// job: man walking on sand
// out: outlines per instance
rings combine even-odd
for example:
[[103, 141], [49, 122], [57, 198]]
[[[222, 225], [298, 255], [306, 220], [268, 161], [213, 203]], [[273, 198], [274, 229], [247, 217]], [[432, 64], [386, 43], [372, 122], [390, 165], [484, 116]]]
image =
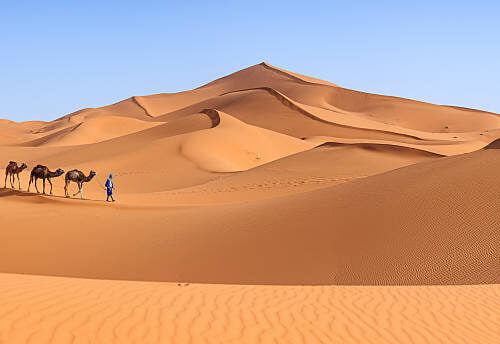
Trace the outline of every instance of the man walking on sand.
[[105, 184], [106, 189], [107, 193], [107, 197], [106, 201], [109, 202], [110, 197], [113, 203], [116, 200], [113, 198], [113, 194], [114, 184], [112, 180], [113, 178], [113, 174], [110, 174]]

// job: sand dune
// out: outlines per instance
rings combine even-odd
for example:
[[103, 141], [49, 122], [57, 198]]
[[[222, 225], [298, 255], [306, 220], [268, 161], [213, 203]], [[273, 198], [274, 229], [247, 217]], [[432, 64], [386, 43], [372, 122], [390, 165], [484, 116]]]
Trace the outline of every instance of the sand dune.
[[[500, 185], [497, 172], [500, 168], [500, 117], [494, 113], [361, 92], [261, 63], [186, 92], [132, 97], [104, 107], [83, 109], [49, 122], [14, 122], [0, 119], [0, 163], [6, 165], [11, 160], [28, 163], [29, 168], [20, 174], [23, 191], [0, 187], [0, 273], [0, 290], [0, 343], [130, 342], [311, 343], [497, 343], [500, 270]], [[52, 169], [97, 171], [95, 178], [84, 184], [84, 200], [63, 198], [64, 177], [53, 178], [54, 196], [25, 192], [31, 168], [40, 163]], [[115, 174], [117, 204], [104, 203], [103, 183], [109, 173]]]
[[0, 145], [8, 145], [17, 144], [24, 141], [28, 139], [32, 133], [38, 130], [45, 122], [32, 121], [26, 122], [15, 122], [8, 120], [0, 119]]
[[[2, 232], [0, 241], [9, 242], [9, 249], [2, 253], [0, 271], [115, 279], [148, 280], [182, 280], [192, 282], [262, 284], [292, 284], [395, 285], [498, 283], [500, 247], [498, 195], [500, 191], [495, 172], [499, 168], [500, 158], [495, 150], [486, 150], [465, 155], [428, 161], [380, 174], [312, 191], [249, 202], [244, 200], [231, 204], [195, 206], [178, 199], [171, 204], [159, 197], [149, 206], [138, 197], [128, 197], [128, 201], [110, 208], [99, 202], [84, 202], [39, 196], [2, 195], [3, 209], [10, 212], [16, 211], [18, 217], [1, 220], [6, 227], [17, 226], [19, 230]], [[53, 218], [42, 234], [34, 224], [35, 218]], [[21, 207], [29, 201], [38, 206]], [[26, 243], [25, 237], [38, 238]], [[23, 255], [27, 250], [34, 255]]]
[[444, 156], [450, 156], [473, 152], [485, 147], [490, 144], [490, 142], [476, 141], [456, 141], [452, 142], [436, 141], [421, 141], [415, 144], [403, 142], [392, 142], [387, 140], [367, 139], [360, 140], [358, 139], [350, 139], [334, 137], [327, 137], [319, 136], [315, 137], [307, 138], [306, 141], [316, 145], [327, 143], [358, 144], [362, 144], [364, 143], [369, 144], [388, 145], [404, 147], [415, 149]]
[[156, 283], [93, 280], [0, 274], [0, 293], [5, 297], [0, 306], [0, 330], [2, 340], [9, 343], [61, 343], [82, 342], [117, 343], [277, 343], [421, 343], [475, 343], [494, 344], [500, 341], [496, 311], [500, 306], [500, 286], [360, 287], [326, 286], [318, 287], [300, 286], [282, 287], [270, 286], [202, 285], [198, 284]]
[[118, 137], [142, 130], [160, 124], [156, 122], [148, 122], [126, 117], [105, 116], [107, 117], [94, 117], [70, 127], [63, 129], [51, 134], [27, 143], [27, 145], [34, 146], [40, 145], [55, 146], [68, 146], [84, 144], [95, 143]]
[[142, 203], [150, 204], [167, 202], [177, 204], [193, 204], [202, 205], [220, 203], [234, 203], [272, 198], [309, 191], [347, 182], [419, 162], [436, 158], [436, 155], [416, 150], [394, 146], [361, 144], [343, 145], [326, 144], [320, 147], [286, 157], [241, 173], [221, 176], [199, 185], [153, 194], [134, 194], [134, 198], [140, 197]]
[[246, 170], [292, 154], [307, 150], [316, 147], [318, 143], [312, 143], [274, 132], [269, 130], [248, 125], [224, 113], [214, 110], [212, 111], [220, 117], [219, 123], [215, 128], [207, 130], [194, 132], [183, 138], [180, 149], [183, 155], [195, 163], [202, 169], [215, 172], [233, 172]]
[[[298, 138], [327, 137], [333, 142], [346, 143], [382, 143], [409, 147], [443, 155], [454, 155], [478, 150], [500, 137], [500, 118], [494, 114], [478, 111], [468, 111], [463, 109], [429, 104], [404, 99], [370, 94], [344, 89], [334, 84], [290, 72], [262, 63], [226, 76], [194, 90], [173, 94], [161, 94], [150, 96], [135, 96], [115, 104], [96, 109], [84, 109], [42, 125], [31, 131], [30, 139], [20, 140], [18, 131], [7, 135], [19, 138], [8, 142], [29, 146], [46, 145], [73, 145], [90, 144], [141, 131], [162, 121], [166, 123], [210, 109], [222, 111], [248, 124]], [[6, 132], [2, 141], [7, 141]], [[248, 169], [255, 164], [246, 164]]]

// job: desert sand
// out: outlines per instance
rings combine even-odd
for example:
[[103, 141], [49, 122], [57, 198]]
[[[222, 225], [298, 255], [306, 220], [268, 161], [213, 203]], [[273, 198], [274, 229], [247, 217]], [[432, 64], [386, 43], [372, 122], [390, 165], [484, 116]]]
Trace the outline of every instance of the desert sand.
[[[6, 166], [10, 160], [29, 165], [20, 175], [22, 189], [0, 188], [0, 342], [10, 343], [272, 343], [498, 343], [500, 339], [500, 185], [497, 172], [500, 168], [500, 118], [498, 114], [349, 90], [335, 84], [262, 63], [237, 72], [190, 91], [133, 97], [102, 108], [83, 109], [50, 122], [15, 122], [0, 119], [0, 163]], [[54, 196], [26, 191], [31, 169], [39, 163], [52, 169], [96, 171], [98, 175], [84, 185], [85, 200], [64, 197], [64, 176], [53, 178]], [[109, 172], [115, 175], [117, 203], [106, 203], [103, 185]]]
[[500, 288], [496, 286], [392, 286], [270, 286], [189, 284], [95, 280], [0, 274], [0, 291], [5, 300], [0, 305], [0, 332], [7, 343], [261, 343], [498, 343], [498, 309], [500, 305]]

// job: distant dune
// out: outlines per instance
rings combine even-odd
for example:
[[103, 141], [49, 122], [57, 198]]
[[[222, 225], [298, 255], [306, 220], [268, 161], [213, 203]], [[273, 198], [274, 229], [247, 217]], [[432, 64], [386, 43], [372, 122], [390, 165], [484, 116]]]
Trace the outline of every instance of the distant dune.
[[[500, 273], [500, 184], [497, 179], [500, 166], [500, 116], [494, 113], [360, 92], [262, 63], [224, 77], [190, 91], [132, 97], [106, 107], [82, 109], [49, 122], [0, 120], [0, 163], [6, 166], [9, 161], [25, 162], [29, 168], [19, 174], [23, 190], [0, 189], [0, 272], [2, 302], [0, 306], [0, 343], [63, 343], [70, 342], [143, 343], [183, 342], [264, 343], [272, 342], [341, 343], [497, 343]], [[53, 178], [54, 196], [26, 192], [31, 169], [39, 163], [52, 169], [96, 171], [98, 175], [83, 186], [85, 200], [63, 198], [64, 176]], [[109, 172], [115, 175], [117, 203], [105, 203], [103, 185]], [[71, 194], [76, 193], [76, 184], [69, 185]]]

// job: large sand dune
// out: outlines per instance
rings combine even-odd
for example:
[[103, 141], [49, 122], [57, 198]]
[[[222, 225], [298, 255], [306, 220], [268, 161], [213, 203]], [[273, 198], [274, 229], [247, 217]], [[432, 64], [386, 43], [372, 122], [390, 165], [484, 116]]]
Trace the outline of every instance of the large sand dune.
[[[0, 188], [0, 272], [13, 273], [0, 275], [0, 343], [119, 342], [239, 342], [397, 343], [412, 342], [498, 343], [498, 285], [500, 281], [500, 198], [499, 168], [500, 117], [493, 113], [365, 93], [261, 63], [186, 92], [132, 97], [107, 107], [83, 109], [50, 122], [14, 122], [0, 119], [0, 162], [5, 165], [11, 160], [28, 163], [29, 168], [20, 174], [23, 191]], [[86, 200], [63, 198], [64, 177], [53, 178], [54, 196], [25, 192], [32, 166], [44, 164], [51, 169], [97, 171], [97, 176], [83, 187]], [[104, 203], [103, 183], [109, 173], [115, 173], [117, 203]]]
[[[113, 207], [99, 202], [85, 202], [20, 193], [15, 191], [1, 191], [3, 210], [19, 214], [2, 220], [6, 227], [17, 226], [17, 231], [2, 231], [0, 241], [10, 243], [0, 262], [1, 271], [95, 278], [203, 282], [213, 283], [387, 285], [500, 283], [500, 233], [499, 202], [500, 186], [495, 173], [484, 173], [500, 169], [500, 157], [494, 149], [461, 156], [435, 160], [364, 178], [347, 172], [343, 184], [332, 180], [311, 191], [300, 190], [288, 195], [272, 197], [273, 184], [264, 185], [256, 175], [254, 188], [267, 188], [267, 192], [253, 193], [251, 202], [244, 198], [244, 192], [226, 202], [208, 203], [224, 195], [206, 196], [211, 186], [199, 187], [193, 191], [206, 197], [198, 197], [204, 204], [188, 204], [193, 198], [192, 193], [157, 193], [150, 195], [123, 196], [124, 202]], [[228, 177], [222, 194], [236, 191], [240, 183]], [[39, 218], [51, 219], [41, 232], [36, 224]], [[23, 255], [27, 250], [33, 254]]]

